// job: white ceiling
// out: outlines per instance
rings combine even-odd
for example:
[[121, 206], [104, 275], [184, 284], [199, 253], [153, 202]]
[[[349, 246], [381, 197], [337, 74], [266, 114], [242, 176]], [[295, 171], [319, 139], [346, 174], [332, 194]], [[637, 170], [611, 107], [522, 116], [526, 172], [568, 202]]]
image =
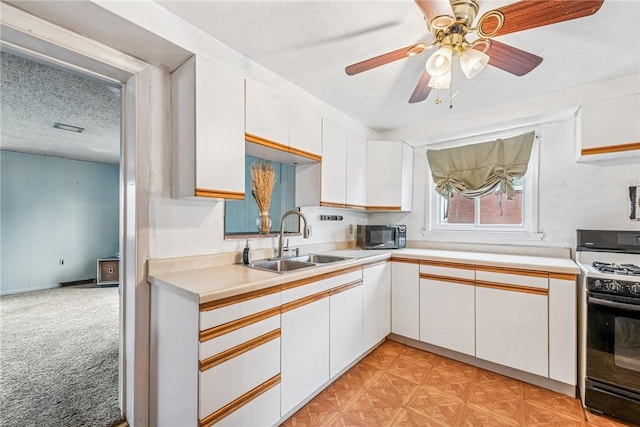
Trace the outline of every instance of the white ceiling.
[[[500, 41], [544, 57], [542, 64], [527, 75], [518, 77], [489, 66], [473, 80], [467, 80], [459, 71], [453, 75], [454, 109], [448, 109], [448, 93], [441, 93], [444, 103], [435, 105], [435, 90], [425, 102], [413, 104], [407, 102], [420, 76], [429, 53], [405, 59], [353, 76], [346, 76], [344, 66], [422, 41], [430, 41], [422, 14], [413, 0], [374, 1], [370, 0], [346, 0], [176, 1], [154, 0], [160, 5], [301, 88], [373, 129], [380, 131], [402, 128], [443, 118], [515, 99], [525, 99], [588, 83], [638, 72], [640, 67], [640, 0], [606, 0], [596, 15], [499, 37]], [[93, 79], [52, 69], [45, 73], [43, 64], [6, 64], [2, 56], [2, 129], [0, 148], [50, 154], [76, 152], [75, 159], [117, 164], [120, 140], [120, 99], [113, 89]], [[52, 1], [48, 2], [8, 1], [13, 5], [146, 60], [171, 69], [184, 58], [185, 52], [144, 32], [131, 30], [132, 25], [121, 19], [100, 19], [92, 25], [72, 20], [72, 9], [82, 7], [93, 13], [101, 7], [89, 2]], [[49, 127], [56, 121], [87, 128], [83, 134], [73, 134]], [[502, 0], [480, 0], [480, 13], [513, 2]], [[149, 49], [141, 48], [138, 39], [143, 40]]]
[[[425, 102], [411, 105], [407, 102], [423, 70], [429, 51], [415, 57], [405, 59], [353, 76], [347, 76], [343, 70], [347, 65], [422, 41], [431, 41], [421, 11], [412, 0], [375, 1], [269, 1], [223, 1], [155, 0], [162, 6], [317, 97], [373, 129], [381, 131], [407, 127], [421, 121], [436, 121], [441, 117], [518, 98], [523, 99], [587, 83], [637, 72], [640, 68], [640, 0], [606, 0], [596, 15], [499, 37], [498, 40], [543, 57], [542, 64], [526, 76], [518, 77], [489, 66], [473, 80], [468, 80], [459, 72], [453, 76], [453, 89], [459, 93], [454, 100], [454, 108], [449, 111], [446, 92], [442, 96], [446, 101], [436, 106], [434, 90]], [[480, 14], [513, 1], [480, 0]]]
[[[1, 72], [0, 111], [1, 117], [0, 148], [5, 150], [109, 164], [118, 164], [120, 155], [121, 88], [97, 79], [2, 51], [1, 56]], [[84, 128], [82, 134], [53, 128], [55, 122]]]

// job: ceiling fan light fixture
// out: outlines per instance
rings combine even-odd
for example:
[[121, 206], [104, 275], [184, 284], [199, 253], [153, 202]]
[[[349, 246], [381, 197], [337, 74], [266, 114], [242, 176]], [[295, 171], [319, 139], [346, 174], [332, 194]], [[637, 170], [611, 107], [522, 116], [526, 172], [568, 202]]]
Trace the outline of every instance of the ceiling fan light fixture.
[[438, 77], [443, 76], [450, 72], [451, 68], [451, 61], [453, 52], [451, 47], [447, 46], [443, 46], [434, 53], [434, 54], [430, 56], [426, 63], [426, 71], [433, 77]]
[[441, 76], [432, 76], [429, 81], [428, 86], [435, 89], [449, 89], [451, 82], [451, 76], [452, 74], [450, 69], [447, 73]]
[[481, 51], [470, 48], [466, 48], [460, 52], [458, 57], [462, 71], [468, 79], [471, 79], [481, 72], [488, 63], [490, 58], [490, 57]]

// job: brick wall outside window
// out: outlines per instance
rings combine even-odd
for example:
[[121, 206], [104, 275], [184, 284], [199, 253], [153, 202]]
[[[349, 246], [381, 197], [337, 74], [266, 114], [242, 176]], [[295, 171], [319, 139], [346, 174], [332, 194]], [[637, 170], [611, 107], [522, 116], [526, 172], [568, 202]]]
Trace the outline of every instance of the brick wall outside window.
[[[503, 216], [500, 215], [499, 198], [498, 194], [493, 194], [483, 197], [480, 201], [480, 223], [485, 225], [498, 224], [522, 224], [522, 190], [517, 190], [516, 194], [512, 200], [508, 200], [505, 195], [503, 198]], [[448, 224], [474, 224], [474, 218], [475, 204], [473, 199], [469, 199], [456, 193], [449, 201], [449, 207]]]

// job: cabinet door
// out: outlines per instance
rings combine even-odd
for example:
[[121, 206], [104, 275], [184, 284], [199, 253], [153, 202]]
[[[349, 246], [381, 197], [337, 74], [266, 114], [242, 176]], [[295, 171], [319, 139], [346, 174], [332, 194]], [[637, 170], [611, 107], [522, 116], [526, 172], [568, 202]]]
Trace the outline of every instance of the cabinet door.
[[419, 263], [415, 262], [403, 262], [393, 260], [392, 265], [391, 296], [391, 332], [406, 337], [419, 340]]
[[322, 158], [321, 171], [321, 205], [329, 206], [334, 205], [344, 206], [346, 199], [346, 163], [347, 131], [325, 120], [323, 123]]
[[289, 147], [289, 121], [290, 117], [289, 106], [289, 100], [283, 97], [277, 90], [266, 85], [252, 80], [246, 79], [246, 95], [245, 132], [254, 136], [284, 145]]
[[367, 147], [365, 138], [349, 133], [347, 134], [347, 154], [346, 177], [346, 205], [355, 208], [364, 208], [366, 205], [366, 163]]
[[290, 147], [295, 150], [299, 150], [316, 155], [321, 155], [322, 151], [322, 117], [312, 110], [301, 105], [292, 103], [290, 107]]
[[281, 389], [282, 393], [281, 416], [285, 415], [308, 396], [329, 380], [329, 297], [314, 302], [283, 313], [281, 327], [282, 359], [281, 372]]
[[577, 324], [576, 277], [572, 275], [557, 274], [551, 273], [549, 283], [549, 378], [568, 384], [575, 385], [577, 377], [577, 356], [576, 352], [577, 346]]
[[366, 185], [367, 197], [367, 206], [381, 210], [399, 210], [408, 211], [412, 210], [413, 148], [407, 144], [399, 141], [379, 141], [369, 140], [367, 144], [367, 164], [366, 169], [367, 181]]
[[429, 279], [420, 279], [420, 340], [438, 346], [471, 355], [475, 355], [475, 288], [473, 284], [457, 283], [448, 281]]
[[390, 295], [391, 273], [391, 267], [389, 261], [385, 263], [363, 268], [363, 332], [364, 350], [368, 350], [388, 335], [390, 331], [390, 307], [391, 299]]
[[476, 287], [476, 357], [541, 376], [547, 377], [549, 372], [548, 367], [548, 332], [547, 309], [547, 296], [526, 292]]
[[337, 293], [330, 296], [330, 377], [334, 377], [358, 357], [362, 354], [363, 346], [363, 286], [359, 285]]
[[172, 74], [173, 154], [173, 197], [183, 198], [190, 197], [207, 197], [236, 199], [244, 197], [244, 98], [243, 94], [244, 80], [238, 72], [220, 63], [214, 64], [201, 57], [193, 57]]

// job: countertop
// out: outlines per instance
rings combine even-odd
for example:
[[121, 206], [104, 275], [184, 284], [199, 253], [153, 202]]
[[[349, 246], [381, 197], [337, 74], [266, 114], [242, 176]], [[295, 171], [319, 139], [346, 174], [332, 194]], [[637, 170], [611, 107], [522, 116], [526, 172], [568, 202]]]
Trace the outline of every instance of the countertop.
[[393, 258], [397, 258], [451, 262], [474, 265], [478, 263], [482, 265], [578, 275], [580, 271], [578, 265], [569, 258], [561, 258], [503, 254], [423, 249], [406, 249], [378, 251], [354, 249], [328, 251], [323, 253], [351, 258], [351, 259], [306, 269], [297, 270], [283, 274], [249, 268], [243, 265], [237, 264], [161, 273], [149, 276], [148, 281], [152, 284], [178, 293], [201, 304], [302, 279], [350, 267]]

